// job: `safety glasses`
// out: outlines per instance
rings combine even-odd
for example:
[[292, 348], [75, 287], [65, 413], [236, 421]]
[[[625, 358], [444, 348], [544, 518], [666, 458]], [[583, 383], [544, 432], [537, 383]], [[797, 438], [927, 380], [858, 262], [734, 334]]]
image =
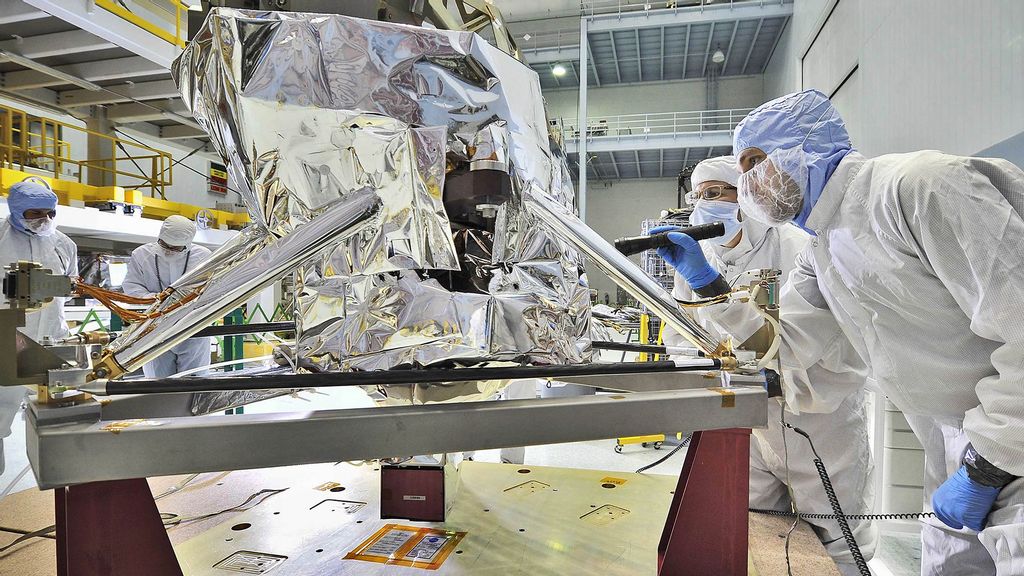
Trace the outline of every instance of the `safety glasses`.
[[694, 204], [699, 200], [718, 200], [724, 198], [735, 200], [737, 197], [737, 188], [732, 186], [724, 185], [712, 185], [699, 190], [694, 190], [686, 194], [686, 200], [688, 204]]

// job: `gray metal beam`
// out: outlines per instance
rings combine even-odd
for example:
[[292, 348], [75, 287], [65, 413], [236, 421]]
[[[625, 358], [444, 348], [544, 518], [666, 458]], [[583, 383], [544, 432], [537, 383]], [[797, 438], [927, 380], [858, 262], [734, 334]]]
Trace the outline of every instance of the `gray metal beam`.
[[59, 101], [62, 106], [72, 107], [127, 102], [134, 100], [150, 100], [176, 97], [180, 94], [172, 79], [112, 86], [102, 91], [76, 90], [71, 90], [60, 93]]
[[615, 46], [615, 42], [614, 35], [609, 31], [609, 36], [616, 72], [617, 82], [622, 83], [620, 64]]
[[642, 166], [639, 157], [638, 150], [634, 150], [634, 159], [636, 166], [638, 178], [643, 178], [642, 170]]
[[752, 38], [750, 47], [746, 56], [744, 60], [743, 68], [740, 70], [741, 74], [746, 74], [747, 67], [754, 50], [758, 38], [764, 21], [762, 18], [758, 23], [755, 33]]
[[[708, 147], [732, 147], [732, 129], [715, 131], [645, 134], [599, 136], [591, 136], [587, 145], [587, 149], [590, 153], [644, 150], [674, 149]], [[579, 140], [567, 140], [565, 144], [567, 153], [578, 153]]]
[[[99, 82], [159, 74], [168, 72], [164, 68], [141, 57], [134, 56], [109, 60], [102, 60], [54, 67], [55, 69], [90, 82]], [[3, 74], [3, 86], [8, 89], [17, 90], [40, 88], [65, 84], [68, 82], [35, 70], [20, 70]]]
[[711, 27], [709, 32], [709, 36], [705, 53], [705, 59], [702, 71], [702, 77], [707, 77], [707, 67], [710, 59], [711, 53], [710, 48], [714, 35], [716, 22], [712, 22]]
[[658, 173], [660, 177], [664, 177], [664, 149], [660, 150], [659, 167]]
[[623, 12], [595, 15], [590, 17], [590, 33], [597, 33], [609, 31], [687, 24], [696, 24], [781, 17], [793, 15], [793, 4], [789, 2], [768, 2], [751, 1], [747, 2], [734, 2], [668, 9]]
[[691, 26], [692, 25], [688, 24], [686, 30], [684, 42], [683, 69], [681, 79], [686, 79], [688, 64], [689, 47], [690, 41]]
[[29, 21], [51, 17], [44, 11], [34, 7], [15, 0], [8, 0], [0, 5], [0, 25], [14, 24]]
[[530, 64], [536, 64], [574, 61], [579, 59], [579, 46], [572, 46], [552, 47], [521, 50], [525, 61]]
[[10, 51], [25, 57], [35, 59], [115, 48], [115, 44], [83, 30], [68, 31], [13, 39], [0, 42], [0, 50]]
[[159, 137], [166, 140], [179, 140], [199, 138], [204, 138], [208, 136], [204, 130], [188, 125], [173, 125], [171, 126], [164, 126], [160, 127]]
[[[444, 404], [304, 412], [155, 419], [121, 429], [117, 434], [103, 428], [111, 422], [99, 422], [40, 426], [38, 408], [34, 405], [26, 415], [28, 456], [41, 489], [95, 481], [354, 460], [571, 442], [650, 434], [668, 430], [685, 431], [761, 427], [767, 424], [767, 395], [761, 386], [735, 386], [726, 393], [702, 388], [641, 393], [530, 400]], [[672, 387], [671, 375], [666, 375], [662, 382]]]
[[611, 163], [615, 176], [617, 180], [621, 179], [620, 171], [618, 167], [618, 163], [613, 154], [610, 153]]
[[94, 2], [82, 0], [73, 1], [65, 0], [22, 0], [25, 2], [75, 26], [82, 32], [86, 31], [158, 64], [165, 69], [169, 69], [172, 61], [182, 52], [180, 48], [154, 35], [150, 32], [106, 10], [96, 6]]
[[639, 80], [641, 83], [643, 80], [643, 66], [641, 50], [641, 46], [639, 38], [639, 30], [635, 30], [634, 32], [636, 52], [637, 52], [637, 61]]
[[666, 55], [665, 48], [666, 48], [665, 41], [665, 32], [666, 30], [663, 26], [661, 29], [660, 57], [661, 59], [660, 63], [660, 67], [659, 80], [665, 80], [664, 70], [665, 66]]
[[120, 104], [114, 104], [107, 106], [107, 118], [117, 123], [128, 123], [145, 122], [167, 118], [166, 112], [188, 116], [189, 112], [183, 103], [179, 100], [172, 100], [168, 102], [155, 101], [144, 103], [131, 102]]
[[721, 73], [724, 75], [733, 47], [737, 31], [739, 26], [739, 22], [734, 22], [733, 28], [728, 47], [725, 55], [725, 59], [721, 66]]

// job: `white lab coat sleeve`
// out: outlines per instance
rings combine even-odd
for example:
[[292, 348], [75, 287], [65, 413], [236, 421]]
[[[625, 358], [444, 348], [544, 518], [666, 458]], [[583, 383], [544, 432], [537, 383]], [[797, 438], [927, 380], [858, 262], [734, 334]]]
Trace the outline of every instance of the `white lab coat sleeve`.
[[[778, 356], [782, 370], [784, 392], [788, 410], [794, 413], [832, 413], [851, 394], [861, 389], [867, 372], [865, 365], [842, 330], [821, 294], [809, 246], [795, 257], [792, 270], [784, 282], [780, 295], [780, 314], [781, 338]], [[715, 325], [741, 342], [758, 330], [765, 321], [750, 303], [733, 302], [710, 307], [708, 314]]]
[[126, 275], [122, 283], [122, 291], [127, 295], [146, 298], [155, 297], [156, 293], [148, 288], [150, 277], [155, 275], [153, 255], [142, 246], [134, 250], [129, 261]]
[[[923, 162], [906, 170], [898, 182], [893, 218], [900, 226], [904, 242], [940, 280], [969, 319], [971, 331], [983, 338], [1001, 344], [991, 354], [992, 372], [977, 382], [976, 391], [980, 404], [966, 412], [963, 426], [976, 450], [995, 465], [1017, 476], [1024, 476], [1024, 250], [1024, 221], [1020, 212], [1024, 204], [1024, 172], [1008, 162], [988, 159], [943, 157], [935, 162]], [[941, 388], [944, 382], [930, 382], [925, 384]]]

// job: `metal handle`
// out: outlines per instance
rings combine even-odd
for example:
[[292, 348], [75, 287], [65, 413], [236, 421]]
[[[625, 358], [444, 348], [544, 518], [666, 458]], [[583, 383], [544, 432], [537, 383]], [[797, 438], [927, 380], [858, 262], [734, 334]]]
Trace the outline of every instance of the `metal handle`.
[[[628, 256], [652, 249], [671, 246], [672, 242], [668, 237], [669, 231], [646, 236], [627, 237], [615, 240], [614, 245], [621, 253]], [[685, 234], [698, 241], [720, 237], [725, 234], [724, 222], [714, 222], [706, 224], [681, 228], [672, 231]]]

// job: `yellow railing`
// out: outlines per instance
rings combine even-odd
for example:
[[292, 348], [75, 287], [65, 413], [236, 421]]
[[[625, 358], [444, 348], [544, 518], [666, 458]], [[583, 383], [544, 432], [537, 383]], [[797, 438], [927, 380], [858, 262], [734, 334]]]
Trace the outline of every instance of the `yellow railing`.
[[[47, 173], [60, 180], [70, 180], [100, 186], [119, 186], [130, 189], [147, 190], [152, 197], [166, 198], [166, 188], [172, 184], [172, 156], [167, 152], [48, 118], [31, 115], [19, 109], [0, 105], [0, 166], [21, 169], [31, 168]], [[89, 138], [100, 139], [100, 148], [110, 150], [110, 154], [94, 158], [76, 156], [66, 137], [65, 131], [84, 133], [86, 142]], [[69, 165], [77, 166], [77, 173], [70, 175], [64, 172]]]
[[[183, 28], [183, 23], [187, 23], [187, 14], [188, 6], [179, 0], [152, 0], [142, 3], [157, 10], [150, 10], [151, 13], [164, 12], [171, 20], [153, 21], [130, 10], [115, 0], [94, 0], [94, 4], [164, 40], [183, 49], [187, 40], [187, 25]], [[173, 33], [169, 30], [173, 26]]]

